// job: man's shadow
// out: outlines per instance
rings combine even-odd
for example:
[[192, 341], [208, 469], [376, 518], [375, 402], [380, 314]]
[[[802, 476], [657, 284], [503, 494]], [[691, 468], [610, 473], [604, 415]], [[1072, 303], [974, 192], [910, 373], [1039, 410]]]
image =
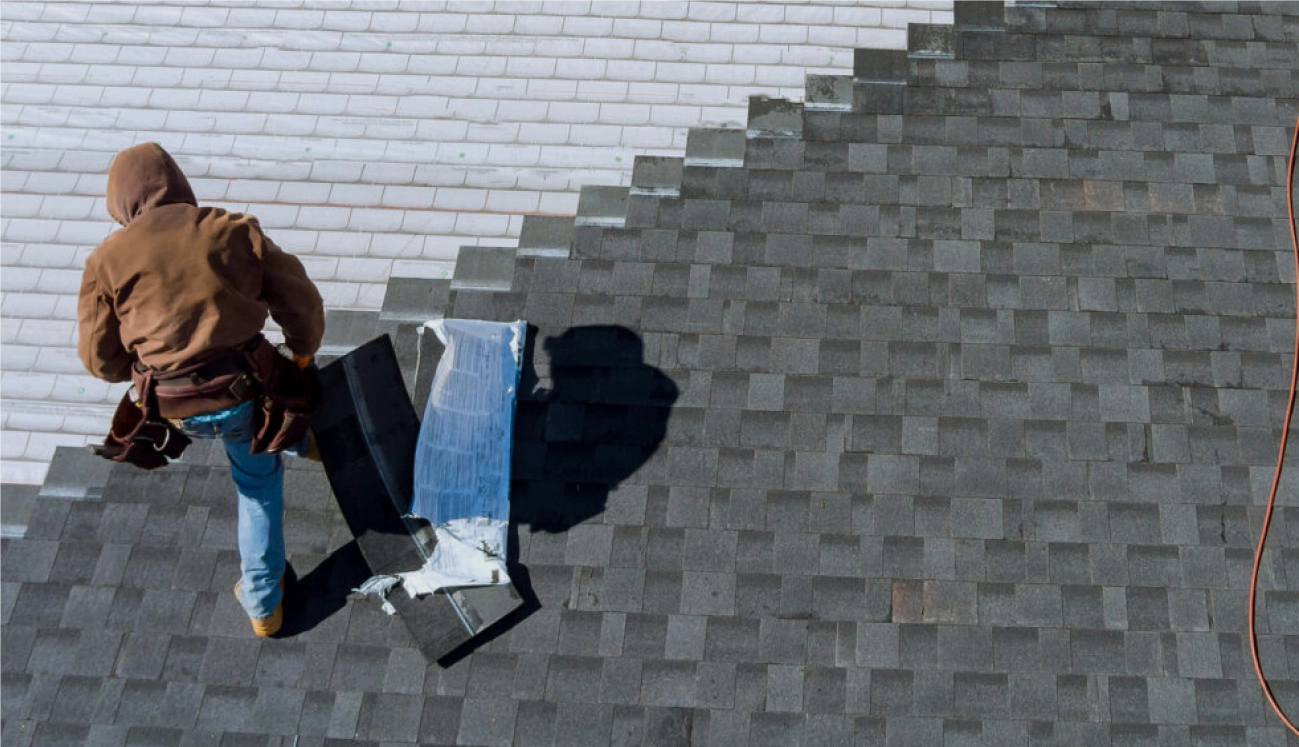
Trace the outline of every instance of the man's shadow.
[[283, 626], [274, 637], [282, 638], [295, 636], [312, 630], [343, 608], [356, 589], [371, 577], [371, 572], [355, 540], [351, 540], [318, 562], [300, 578], [291, 558], [286, 565], [285, 576], [286, 587]]
[[[603, 325], [576, 327], [542, 341], [542, 353], [536, 353], [536, 330], [530, 326], [514, 432], [511, 502], [511, 527], [527, 524], [531, 532], [563, 532], [604, 512], [610, 491], [636, 472], [655, 452], [665, 437], [670, 411], [680, 393], [672, 380], [643, 360], [643, 342], [634, 332], [622, 326]], [[510, 560], [517, 560], [517, 539], [512, 544]]]

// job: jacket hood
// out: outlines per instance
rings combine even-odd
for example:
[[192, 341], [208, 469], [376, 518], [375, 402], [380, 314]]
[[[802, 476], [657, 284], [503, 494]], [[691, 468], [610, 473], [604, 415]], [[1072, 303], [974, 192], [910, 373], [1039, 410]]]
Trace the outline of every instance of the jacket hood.
[[121, 151], [114, 159], [109, 170], [106, 195], [107, 210], [113, 219], [124, 226], [152, 208], [172, 204], [197, 205], [196, 198], [188, 181], [172, 157], [157, 143], [145, 143]]

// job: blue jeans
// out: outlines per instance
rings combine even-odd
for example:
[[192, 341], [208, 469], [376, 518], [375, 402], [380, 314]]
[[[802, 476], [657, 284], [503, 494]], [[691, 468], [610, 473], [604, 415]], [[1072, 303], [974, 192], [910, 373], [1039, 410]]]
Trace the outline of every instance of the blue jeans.
[[285, 545], [283, 531], [283, 461], [279, 454], [249, 454], [250, 444], [253, 437], [253, 402], [249, 401], [229, 409], [181, 420], [181, 428], [189, 436], [199, 438], [221, 438], [226, 450], [238, 496], [238, 544], [241, 560], [240, 601], [250, 618], [263, 618], [271, 615], [281, 600], [280, 580], [285, 571]]

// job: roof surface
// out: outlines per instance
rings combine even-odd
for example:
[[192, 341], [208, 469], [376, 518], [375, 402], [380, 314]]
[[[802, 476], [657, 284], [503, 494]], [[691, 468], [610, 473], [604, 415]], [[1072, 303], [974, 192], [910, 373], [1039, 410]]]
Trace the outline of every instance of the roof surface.
[[[404, 283], [404, 292], [454, 317], [528, 320], [535, 328], [514, 436], [514, 582], [534, 602], [443, 666], [426, 664], [401, 621], [345, 594], [365, 572], [319, 469], [294, 463], [288, 485], [288, 544], [299, 579], [290, 637], [256, 640], [229, 591], [238, 567], [228, 477], [211, 452], [157, 474], [113, 470], [99, 500], [37, 499], [24, 538], [3, 541], [3, 740], [13, 744], [321, 744], [331, 740], [459, 745], [1274, 745], [1288, 743], [1254, 680], [1245, 628], [1252, 546], [1276, 455], [1294, 340], [1294, 268], [1285, 216], [1286, 153], [1299, 104], [1299, 8], [1292, 4], [958, 6], [954, 28], [913, 28], [911, 54], [858, 54], [854, 81], [820, 80], [806, 104], [755, 100], [744, 131], [691, 131], [683, 160], [638, 159], [629, 190], [585, 190], [571, 225], [527, 218], [513, 256], [467, 251], [446, 285]], [[1299, 709], [1291, 652], [1299, 626], [1299, 594], [1291, 590], [1292, 508], [1282, 509], [1263, 568], [1258, 622], [1264, 662], [1281, 702]], [[389, 316], [346, 317], [360, 338], [394, 323], [396, 339], [418, 344]], [[1299, 495], [1292, 470], [1282, 500]]]

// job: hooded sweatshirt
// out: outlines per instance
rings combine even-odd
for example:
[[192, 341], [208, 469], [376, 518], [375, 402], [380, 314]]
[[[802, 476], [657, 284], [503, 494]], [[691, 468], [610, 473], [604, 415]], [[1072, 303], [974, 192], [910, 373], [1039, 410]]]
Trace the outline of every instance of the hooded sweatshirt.
[[109, 168], [106, 199], [108, 212], [123, 228], [111, 234], [88, 258], [79, 295], [79, 355], [88, 372], [110, 382], [128, 381], [135, 361], [159, 371], [174, 370], [242, 344], [261, 332], [268, 316], [281, 326], [288, 348], [297, 356], [313, 355], [321, 343], [324, 327], [323, 302], [300, 261], [280, 249], [262, 233], [256, 217], [198, 205], [189, 183], [172, 157], [157, 144], [147, 143], [119, 152]]

